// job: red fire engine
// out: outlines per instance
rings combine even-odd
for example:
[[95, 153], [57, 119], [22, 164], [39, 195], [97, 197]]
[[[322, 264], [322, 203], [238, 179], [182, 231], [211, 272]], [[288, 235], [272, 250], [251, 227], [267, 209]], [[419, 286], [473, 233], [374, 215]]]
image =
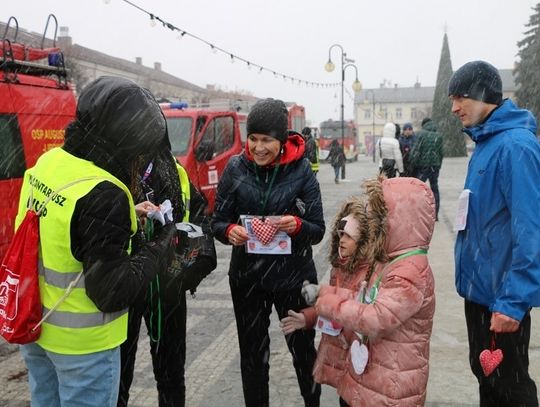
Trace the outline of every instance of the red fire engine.
[[233, 111], [214, 111], [206, 109], [187, 108], [187, 104], [181, 102], [161, 104], [162, 109], [167, 120], [168, 131], [173, 153], [188, 173], [193, 184], [204, 194], [208, 201], [208, 213], [213, 212], [217, 185], [230, 158], [242, 151], [242, 144], [238, 114]]
[[[0, 197], [0, 258], [2, 258], [14, 231], [14, 219], [16, 215], [23, 174], [26, 168], [33, 166], [40, 155], [45, 151], [63, 144], [65, 126], [75, 117], [76, 103], [73, 90], [66, 80], [67, 76], [62, 54], [56, 46], [44, 48], [45, 33], [40, 48], [28, 46], [17, 41], [18, 33], [18, 21], [11, 16], [6, 26], [0, 48]], [[57, 24], [55, 16], [49, 15], [45, 32], [51, 19]], [[14, 34], [8, 37], [9, 27]]]
[[342, 121], [337, 121], [329, 120], [321, 123], [319, 129], [319, 137], [320, 159], [323, 160], [327, 158], [330, 149], [330, 145], [333, 140], [337, 140], [340, 145], [344, 144], [344, 148], [346, 159], [350, 161], [358, 159], [358, 140], [356, 127], [353, 121], [345, 121], [344, 126], [344, 132], [342, 138]]

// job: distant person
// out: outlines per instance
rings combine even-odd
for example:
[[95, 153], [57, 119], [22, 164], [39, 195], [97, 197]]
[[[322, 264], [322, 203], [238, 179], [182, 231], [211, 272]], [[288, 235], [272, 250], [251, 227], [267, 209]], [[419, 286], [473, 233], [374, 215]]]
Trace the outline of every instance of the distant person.
[[415, 171], [415, 177], [425, 182], [429, 179], [430, 187], [435, 197], [436, 207], [436, 221], [438, 218], [440, 203], [440, 196], [438, 184], [439, 174], [443, 158], [443, 141], [442, 136], [437, 130], [436, 124], [429, 118], [424, 118], [421, 124], [422, 128], [417, 134], [417, 139], [413, 149], [410, 155], [410, 160], [409, 164]]
[[[247, 117], [247, 141], [245, 153], [231, 158], [218, 185], [215, 209], [212, 220], [212, 228], [218, 241], [233, 246], [229, 271], [229, 279], [239, 341], [241, 373], [245, 405], [249, 407], [269, 407], [269, 394], [270, 316], [274, 306], [280, 319], [284, 318], [289, 310], [299, 311], [307, 306], [301, 294], [303, 280], [317, 283], [317, 275], [312, 255], [312, 246], [322, 240], [325, 230], [321, 196], [318, 182], [307, 160], [303, 159], [304, 141], [301, 134], [287, 130], [288, 113], [284, 101], [269, 98], [257, 101]], [[312, 372], [316, 356], [314, 330], [302, 330], [287, 335], [285, 339], [291, 355], [301, 393], [306, 407], [318, 407], [321, 389], [313, 379]], [[243, 215], [251, 217], [249, 222]]]
[[399, 124], [395, 123], [394, 124], [396, 129], [395, 132], [395, 137], [399, 142], [399, 139], [401, 135], [401, 128]]
[[317, 140], [313, 137], [311, 127], [305, 127], [302, 131], [302, 135], [304, 138], [305, 144], [305, 148], [304, 157], [310, 161], [311, 168], [314, 173], [317, 174], [319, 170], [319, 146]]
[[407, 177], [414, 177], [414, 170], [411, 165], [410, 158], [410, 154], [415, 144], [416, 140], [416, 135], [414, 134], [413, 127], [411, 123], [405, 123], [403, 127], [403, 132], [399, 139], [400, 146], [400, 150], [402, 154], [404, 169], [402, 176]]
[[396, 171], [403, 172], [403, 163], [399, 145], [399, 141], [395, 138], [396, 130], [396, 125], [390, 122], [385, 124], [382, 137], [377, 144], [377, 149], [379, 156], [379, 172], [385, 174], [387, 178], [392, 178], [397, 175]]
[[[456, 287], [459, 294], [465, 298], [465, 313], [468, 333], [470, 366], [479, 381], [480, 406], [538, 406], [537, 387], [528, 372], [529, 358], [528, 352], [531, 328], [530, 309], [540, 305], [540, 145], [535, 135], [537, 122], [531, 112], [517, 107], [510, 99], [502, 99], [502, 83], [498, 69], [484, 61], [472, 61], [457, 70], [450, 80], [448, 93], [452, 103], [452, 112], [461, 120], [465, 131], [477, 145], [470, 160], [464, 190], [470, 191], [462, 201], [463, 206], [469, 210], [465, 217], [455, 225], [458, 232], [455, 248]], [[492, 340], [495, 348], [502, 349], [503, 359], [492, 374], [485, 374], [478, 358], [483, 350], [492, 348]]]
[[334, 170], [335, 174], [335, 182], [337, 185], [340, 181], [339, 180], [340, 172], [345, 162], [345, 155], [342, 147], [336, 139], [331, 141], [329, 153], [326, 160], [330, 162]]
[[[433, 234], [435, 208], [433, 194], [425, 183], [413, 178], [401, 178], [387, 179], [380, 177], [365, 183], [365, 201], [362, 206], [365, 218], [354, 216], [359, 222], [360, 232], [354, 233], [354, 223], [348, 217], [339, 244], [342, 251], [348, 245], [343, 237], [346, 233], [357, 239], [358, 249], [355, 254], [357, 261], [367, 261], [368, 267], [354, 274], [350, 261], [345, 263], [347, 274], [335, 274], [335, 285], [323, 285], [305, 284], [303, 291], [307, 304], [314, 304], [320, 322], [323, 317], [335, 331], [342, 333], [346, 341], [326, 341], [327, 345], [334, 344], [336, 358], [333, 365], [328, 354], [324, 359], [328, 364], [322, 367], [328, 371], [328, 365], [333, 366], [341, 407], [390, 406], [408, 407], [425, 406], [429, 367], [429, 352], [435, 306], [434, 277], [426, 254]], [[340, 357], [344, 349], [348, 352], [345, 365]], [[356, 280], [364, 276], [359, 288]], [[334, 246], [339, 242], [331, 241]]]
[[[64, 146], [45, 152], [25, 174], [21, 194], [17, 223], [23, 219], [29, 194], [42, 203], [47, 194], [66, 186], [60, 193], [62, 201], [48, 203], [46, 216], [40, 216], [40, 293], [44, 313], [56, 304], [61, 305], [42, 326], [41, 336], [36, 342], [21, 346], [20, 350], [27, 367], [32, 407], [78, 406], [116, 407], [120, 376], [120, 345], [126, 340], [129, 308], [157, 274], [166, 272], [174, 254], [176, 229], [172, 223], [157, 230], [152, 239], [142, 244], [137, 253], [131, 253], [131, 244], [137, 230], [136, 210], [130, 188], [138, 182], [138, 176], [148, 164], [143, 158], [155, 155], [167, 136], [166, 122], [158, 104], [150, 92], [129, 80], [116, 77], [100, 77], [83, 89], [78, 101], [75, 120], [67, 127]], [[70, 293], [67, 286], [79, 276], [83, 276]]]

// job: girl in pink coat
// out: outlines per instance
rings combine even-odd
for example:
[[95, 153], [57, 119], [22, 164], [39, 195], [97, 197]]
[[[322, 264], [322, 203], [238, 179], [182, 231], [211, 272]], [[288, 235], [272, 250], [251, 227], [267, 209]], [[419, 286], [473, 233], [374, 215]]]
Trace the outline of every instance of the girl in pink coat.
[[[400, 178], [386, 179], [380, 178], [365, 184], [367, 198], [368, 238], [366, 257], [371, 266], [365, 280], [367, 286], [360, 290], [324, 285], [320, 287], [315, 307], [317, 314], [354, 331], [355, 335], [349, 345], [344, 373], [340, 376], [337, 386], [338, 393], [347, 405], [354, 407], [387, 406], [423, 406], [425, 402], [429, 362], [429, 344], [432, 328], [435, 304], [433, 275], [426, 255], [433, 231], [435, 219], [435, 203], [432, 193], [425, 183], [413, 178]], [[311, 286], [304, 289], [308, 294]]]
[[[351, 198], [346, 201], [337, 215], [331, 233], [331, 248], [329, 259], [332, 266], [330, 278], [330, 285], [358, 291], [367, 274], [368, 264], [365, 260], [365, 253], [367, 238], [367, 227], [366, 204], [357, 198]], [[282, 319], [281, 324], [283, 333], [288, 334], [297, 329], [312, 329], [316, 326], [322, 333], [313, 373], [316, 382], [329, 385], [337, 388], [340, 378], [345, 372], [347, 356], [351, 339], [356, 336], [351, 329], [344, 329], [332, 321], [317, 317], [314, 306], [297, 313], [289, 309], [288, 317]]]

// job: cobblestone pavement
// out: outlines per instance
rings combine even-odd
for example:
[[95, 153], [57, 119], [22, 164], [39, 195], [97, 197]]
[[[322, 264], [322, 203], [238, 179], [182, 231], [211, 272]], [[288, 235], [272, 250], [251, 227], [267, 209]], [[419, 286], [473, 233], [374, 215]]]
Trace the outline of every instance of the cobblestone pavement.
[[[468, 366], [468, 350], [462, 300], [455, 292], [454, 285], [453, 253], [454, 235], [452, 225], [458, 195], [462, 187], [467, 165], [466, 158], [444, 159], [439, 182], [441, 193], [441, 221], [437, 223], [429, 254], [430, 262], [435, 275], [437, 304], [432, 337], [427, 407], [466, 407], [478, 405], [477, 383]], [[243, 406], [236, 328], [229, 292], [227, 271], [231, 248], [217, 242], [218, 268], [201, 283], [196, 299], [188, 298], [187, 361], [186, 365], [187, 407]], [[302, 405], [294, 370], [283, 336], [279, 330], [276, 316], [271, 322], [270, 393], [272, 407], [289, 407]], [[321, 186], [326, 221], [329, 226], [340, 204], [346, 197], [357, 193], [362, 179], [373, 176], [377, 170], [370, 158], [362, 157], [358, 161], [347, 165], [348, 182], [334, 184], [332, 168], [324, 163], [318, 176]], [[26, 371], [15, 346], [0, 343], [0, 406], [19, 407], [30, 406]], [[157, 396], [153, 375], [147, 335], [143, 333], [140, 341], [134, 381], [131, 391], [131, 407], [157, 406]], [[531, 376], [540, 382], [540, 312], [534, 310], [530, 350]], [[327, 260], [329, 232], [324, 240], [313, 249], [320, 279], [327, 282], [329, 269]], [[321, 406], [338, 406], [338, 400], [334, 389], [323, 385]]]

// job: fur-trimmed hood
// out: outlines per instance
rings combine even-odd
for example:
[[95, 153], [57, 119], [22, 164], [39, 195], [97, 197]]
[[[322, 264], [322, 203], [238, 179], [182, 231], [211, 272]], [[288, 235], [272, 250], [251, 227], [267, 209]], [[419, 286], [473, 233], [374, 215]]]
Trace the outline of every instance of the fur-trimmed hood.
[[[343, 205], [333, 221], [331, 233], [331, 246], [329, 258], [330, 263], [335, 267], [341, 267], [343, 271], [353, 273], [357, 268], [359, 264], [366, 261], [366, 252], [368, 240], [366, 202], [360, 198], [356, 197], [350, 197]], [[358, 222], [360, 226], [360, 235], [356, 252], [344, 261], [340, 258], [338, 249], [340, 239], [337, 232], [339, 224], [342, 218], [348, 215], [352, 215]]]
[[428, 248], [432, 237], [435, 219], [435, 201], [432, 193], [427, 184], [415, 178], [403, 177], [388, 179], [381, 177], [375, 180], [367, 181], [364, 185], [367, 194], [369, 218], [369, 236], [370, 248], [367, 255], [373, 260], [384, 261], [389, 257], [394, 257], [415, 248]]

